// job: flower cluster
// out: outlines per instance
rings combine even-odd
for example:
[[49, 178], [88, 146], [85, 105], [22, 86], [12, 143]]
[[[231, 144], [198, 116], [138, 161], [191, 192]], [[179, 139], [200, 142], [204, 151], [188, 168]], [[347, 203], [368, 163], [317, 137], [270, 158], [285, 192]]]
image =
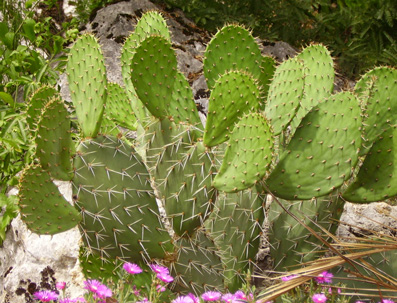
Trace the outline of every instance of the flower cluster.
[[253, 294], [246, 295], [243, 291], [239, 290], [234, 293], [235, 294], [229, 293], [223, 294], [217, 291], [209, 291], [202, 293], [201, 297], [197, 297], [191, 293], [185, 296], [180, 296], [171, 302], [174, 303], [198, 303], [202, 301], [209, 302], [213, 302], [232, 303], [255, 302]]

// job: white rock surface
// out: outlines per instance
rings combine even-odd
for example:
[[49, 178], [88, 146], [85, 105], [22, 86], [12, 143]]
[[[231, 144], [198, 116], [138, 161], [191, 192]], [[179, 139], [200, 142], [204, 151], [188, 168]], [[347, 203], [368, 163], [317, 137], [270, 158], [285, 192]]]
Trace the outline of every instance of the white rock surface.
[[[34, 234], [28, 230], [26, 225], [21, 219], [19, 215], [11, 224], [0, 252], [0, 283], [1, 287], [0, 292], [0, 302], [21, 303], [26, 302], [30, 302], [31, 295], [46, 282], [53, 287], [55, 282], [66, 281], [68, 286], [67, 292], [74, 297], [80, 295], [84, 292], [83, 285], [84, 277], [81, 271], [78, 258], [79, 250], [79, 245], [81, 237], [78, 228], [76, 227], [68, 231], [51, 236]], [[63, 182], [59, 184], [59, 189], [70, 202], [72, 197], [71, 184], [68, 182]], [[49, 275], [42, 271], [46, 269]], [[53, 270], [54, 274], [50, 274]]]

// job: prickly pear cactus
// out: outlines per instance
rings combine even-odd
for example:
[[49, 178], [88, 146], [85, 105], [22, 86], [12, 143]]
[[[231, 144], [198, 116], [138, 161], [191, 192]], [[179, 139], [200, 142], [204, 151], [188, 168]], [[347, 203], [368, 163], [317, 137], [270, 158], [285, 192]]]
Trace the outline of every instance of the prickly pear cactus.
[[[20, 181], [20, 205], [22, 216], [29, 228], [41, 234], [53, 234], [78, 225], [85, 245], [82, 261], [86, 272], [92, 278], [108, 270], [106, 265], [127, 261], [141, 263], [157, 262], [169, 266], [176, 279], [172, 286], [176, 291], [186, 292], [225, 288], [235, 290], [243, 284], [246, 272], [252, 269], [262, 233], [262, 223], [265, 217], [265, 203], [267, 195], [300, 202], [282, 201], [284, 205], [310, 225], [321, 226], [332, 232], [343, 204], [340, 195], [348, 184], [344, 198], [368, 201], [394, 195], [394, 154], [392, 110], [380, 110], [380, 104], [395, 104], [395, 69], [381, 68], [368, 73], [357, 85], [355, 93], [343, 92], [332, 95], [334, 73], [329, 52], [322, 45], [311, 45], [295, 58], [290, 59], [276, 67], [273, 59], [261, 55], [260, 48], [248, 30], [236, 25], [227, 25], [217, 33], [207, 47], [204, 60], [204, 72], [210, 92], [209, 111], [205, 127], [201, 125], [191, 90], [185, 77], [177, 68], [177, 63], [166, 22], [159, 13], [149, 12], [140, 19], [136, 28], [124, 45], [121, 58], [125, 87], [107, 83], [103, 59], [98, 42], [89, 34], [78, 39], [71, 50], [67, 66], [69, 84], [80, 133], [71, 138], [68, 114], [60, 99], [49, 88], [34, 97], [46, 104], [31, 106], [31, 125], [37, 128], [36, 160], [40, 163], [26, 168]], [[269, 215], [271, 226], [270, 240], [277, 253], [273, 253], [277, 267], [282, 269], [318, 256], [312, 252], [320, 246], [316, 239], [273, 202]], [[72, 181], [74, 194], [74, 207], [62, 198], [53, 182], [56, 178]], [[120, 128], [137, 129], [137, 138], [126, 140]], [[363, 136], [370, 152], [358, 167]], [[321, 198], [331, 193], [335, 195], [335, 199]], [[363, 121], [371, 126], [380, 126], [373, 132]]]
[[99, 130], [101, 123], [107, 95], [106, 90], [107, 83], [106, 70], [102, 53], [98, 42], [94, 36], [90, 35], [84, 35], [77, 40], [70, 52], [66, 71], [68, 78], [70, 92], [76, 112], [79, 123], [85, 137], [95, 137]]

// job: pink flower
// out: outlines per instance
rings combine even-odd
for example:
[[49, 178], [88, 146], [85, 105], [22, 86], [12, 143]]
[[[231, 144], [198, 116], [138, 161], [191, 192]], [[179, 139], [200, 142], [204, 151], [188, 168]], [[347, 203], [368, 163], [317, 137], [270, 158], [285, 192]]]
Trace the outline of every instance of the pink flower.
[[84, 286], [84, 288], [94, 293], [96, 293], [98, 289], [98, 288], [103, 284], [96, 280], [86, 280], [88, 281], [84, 281], [85, 288]]
[[326, 271], [324, 271], [315, 278], [316, 282], [321, 284], [322, 283], [332, 283], [333, 274]]
[[165, 287], [161, 285], [157, 285], [156, 288], [157, 292], [163, 292], [167, 289]]
[[178, 297], [171, 302], [173, 303], [194, 303], [194, 300], [189, 296], [181, 296], [179, 297]]
[[234, 295], [235, 298], [239, 300], [249, 301], [248, 300], [248, 299], [246, 295], [243, 291], [239, 290], [240, 291], [236, 291]]
[[84, 298], [80, 297], [78, 298], [73, 299], [67, 298], [62, 299], [58, 302], [61, 303], [86, 303], [86, 300]]
[[216, 301], [220, 299], [222, 295], [220, 292], [214, 291], [208, 291], [204, 293], [203, 293], [201, 297], [204, 301]]
[[123, 267], [128, 273], [133, 274], [138, 274], [142, 272], [142, 270], [137, 264], [129, 263], [124, 263]]
[[192, 299], [194, 303], [199, 303], [200, 301], [200, 299], [193, 294], [191, 293], [190, 293], [186, 296], [188, 296]]
[[53, 291], [39, 291], [34, 293], [34, 297], [36, 300], [40, 300], [43, 302], [47, 302], [55, 300], [57, 300], [58, 296], [58, 294]]
[[169, 275], [169, 271], [167, 267], [162, 266], [155, 264], [151, 264], [150, 266], [153, 271], [158, 274], [165, 274]]
[[230, 293], [226, 293], [228, 294], [223, 295], [221, 298], [223, 302], [228, 303], [238, 303], [242, 301], [240, 299], [240, 301], [235, 297], [236, 296]]
[[327, 301], [327, 297], [323, 294], [322, 293], [320, 294], [314, 294], [312, 297], [313, 302], [316, 303], [323, 303]]
[[168, 274], [164, 273], [158, 273], [157, 276], [157, 278], [166, 283], [170, 283], [173, 282], [174, 278]]
[[293, 279], [297, 277], [297, 275], [291, 275], [287, 276], [281, 277], [281, 280], [285, 282]]
[[59, 290], [63, 290], [66, 286], [66, 282], [57, 282], [56, 284], [56, 288]]
[[103, 298], [110, 297], [112, 296], [112, 292], [109, 288], [102, 284], [97, 289], [96, 293], [95, 293], [97, 297], [102, 299]]
[[394, 303], [394, 301], [386, 299], [384, 299], [380, 302], [378, 303]]

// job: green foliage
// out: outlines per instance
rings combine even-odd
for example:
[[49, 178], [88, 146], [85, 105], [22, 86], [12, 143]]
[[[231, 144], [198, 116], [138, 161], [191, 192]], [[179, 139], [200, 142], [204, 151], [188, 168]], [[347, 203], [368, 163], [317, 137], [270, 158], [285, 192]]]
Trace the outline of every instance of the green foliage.
[[4, 194], [0, 192], [0, 244], [1, 246], [4, 240], [5, 240], [5, 236], [7, 229], [7, 227], [11, 222], [18, 214], [18, 208], [17, 204], [18, 200], [16, 196], [12, 196], [8, 197]]
[[397, 3], [393, 0], [376, 0], [362, 1], [340, 0], [336, 1], [322, 0], [311, 1], [289, 0], [272, 0], [268, 1], [252, 0], [248, 1], [244, 0], [230, 1], [226, 3], [219, 0], [214, 1], [210, 0], [199, 1], [195, 0], [161, 0], [171, 7], [176, 7], [180, 8], [199, 25], [213, 32], [225, 23], [236, 22], [244, 24], [253, 29], [254, 33], [264, 39], [274, 41], [285, 41], [297, 47], [305, 45], [314, 41], [323, 43], [329, 46], [333, 56], [337, 57], [339, 65], [343, 72], [350, 76], [357, 76], [374, 65], [382, 63], [392, 65], [397, 65], [397, 54], [396, 50], [397, 32], [395, 28], [397, 19]]

